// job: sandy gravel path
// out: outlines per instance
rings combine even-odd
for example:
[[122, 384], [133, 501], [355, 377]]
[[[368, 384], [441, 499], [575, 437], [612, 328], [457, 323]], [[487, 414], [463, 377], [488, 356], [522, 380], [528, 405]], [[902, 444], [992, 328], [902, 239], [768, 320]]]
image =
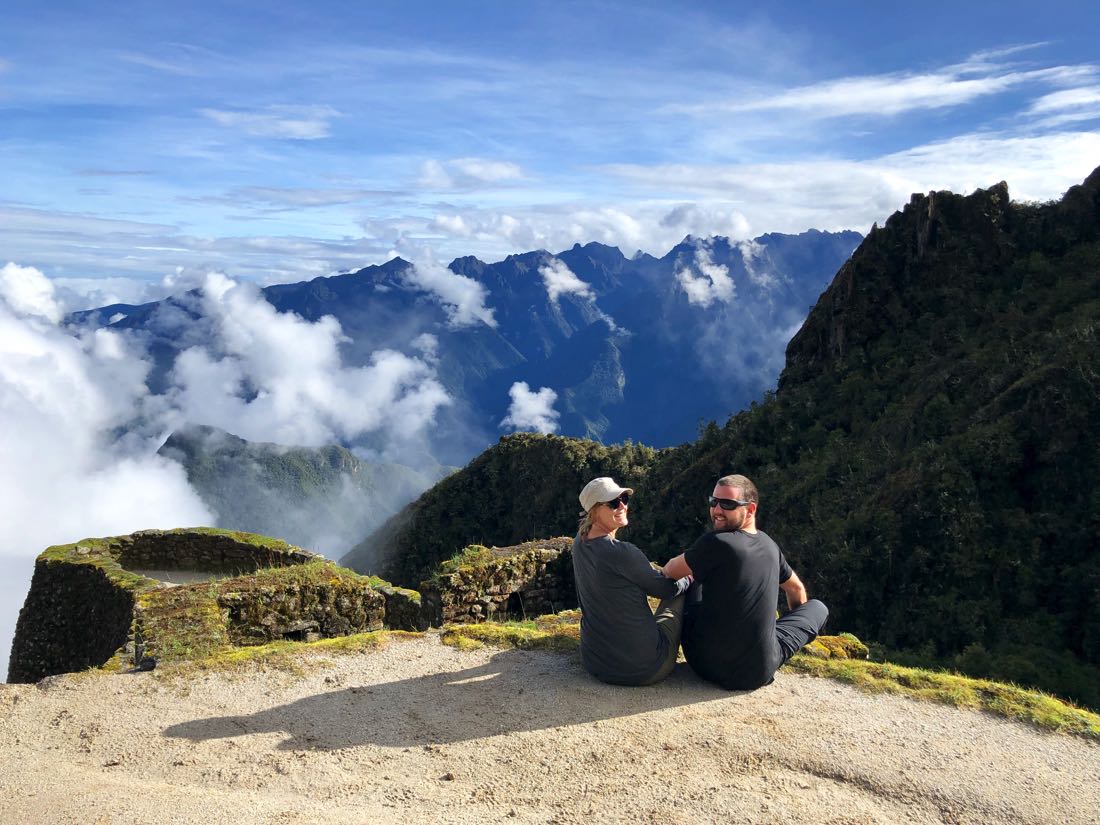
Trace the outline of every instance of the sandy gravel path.
[[697, 680], [683, 665], [662, 685], [637, 689], [604, 686], [583, 674], [576, 656], [500, 650], [456, 651], [427, 636], [361, 655], [331, 658], [301, 677], [278, 671], [209, 675], [173, 681], [154, 674], [54, 677], [37, 686], [0, 685], [0, 823], [281, 823], [473, 822], [833, 823], [1100, 823], [1100, 746], [985, 715], [889, 697], [871, 697], [832, 681], [781, 672], [772, 686], [753, 693], [727, 693]]

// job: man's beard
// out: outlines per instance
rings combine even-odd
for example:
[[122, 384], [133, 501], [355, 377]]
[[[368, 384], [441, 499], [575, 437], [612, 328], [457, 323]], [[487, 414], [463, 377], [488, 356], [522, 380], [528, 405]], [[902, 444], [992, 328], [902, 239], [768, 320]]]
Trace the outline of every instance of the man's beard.
[[739, 530], [744, 524], [746, 513], [742, 511], [722, 511], [725, 518], [725, 523], [720, 525], [712, 519], [712, 527], [717, 530]]

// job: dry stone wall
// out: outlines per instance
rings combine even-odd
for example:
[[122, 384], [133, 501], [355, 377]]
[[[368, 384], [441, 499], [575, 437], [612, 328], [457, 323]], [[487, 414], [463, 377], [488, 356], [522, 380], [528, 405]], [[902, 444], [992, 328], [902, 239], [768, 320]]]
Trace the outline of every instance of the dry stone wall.
[[255, 645], [284, 639], [308, 641], [382, 629], [385, 617], [385, 598], [371, 587], [367, 579], [356, 576], [326, 576], [286, 581], [279, 577], [262, 575], [220, 583], [216, 600], [224, 616], [230, 642], [235, 645]]
[[559, 537], [502, 548], [469, 547], [449, 562], [444, 562], [435, 576], [420, 585], [424, 613], [430, 624], [467, 623], [508, 618], [527, 618], [577, 607], [578, 603], [573, 575], [571, 553], [572, 538]]
[[147, 530], [117, 538], [117, 561], [125, 570], [182, 570], [221, 573], [232, 576], [250, 573], [262, 568], [302, 564], [320, 557], [313, 553], [277, 540], [234, 531], [215, 532]]
[[[10, 682], [31, 682], [49, 675], [105, 665], [151, 667], [157, 663], [209, 655], [234, 647], [288, 639], [308, 641], [382, 629], [423, 630], [432, 625], [532, 617], [577, 607], [571, 560], [571, 539], [562, 537], [501, 548], [471, 547], [447, 563], [418, 592], [359, 575], [309, 552], [272, 539], [239, 532], [197, 528], [168, 531], [154, 530], [48, 548], [37, 560], [31, 588], [18, 620], [8, 676]], [[203, 571], [224, 576], [196, 584], [169, 586], [140, 572], [153, 570]]]
[[126, 643], [130, 628], [134, 599], [132, 591], [112, 580], [103, 569], [90, 565], [76, 565], [40, 558], [36, 563], [29, 592], [18, 619], [11, 653], [7, 678], [9, 682], [35, 682], [46, 676], [99, 666], [108, 660], [118, 648]]
[[85, 539], [77, 543], [48, 547], [37, 559], [30, 589], [18, 619], [9, 662], [8, 682], [32, 682], [49, 675], [102, 666], [126, 645], [132, 631], [136, 598], [163, 585], [159, 581], [132, 571], [143, 569], [198, 570], [233, 575], [242, 570], [299, 565], [317, 559], [317, 555], [277, 540], [245, 533], [204, 528], [151, 530], [124, 536]]

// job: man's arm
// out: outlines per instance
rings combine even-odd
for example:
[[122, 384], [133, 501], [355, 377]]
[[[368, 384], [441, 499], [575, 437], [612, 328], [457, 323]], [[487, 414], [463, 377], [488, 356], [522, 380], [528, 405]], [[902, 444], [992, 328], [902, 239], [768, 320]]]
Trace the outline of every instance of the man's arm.
[[648, 595], [664, 599], [673, 597], [685, 591], [690, 584], [690, 581], [671, 580], [655, 569], [641, 551], [635, 546], [620, 541], [619, 546], [627, 545], [623, 549], [627, 551], [618, 555], [616, 565], [618, 572], [625, 578], [638, 586]]
[[665, 576], [674, 579], [679, 579], [683, 577], [693, 575], [693, 572], [686, 561], [684, 553], [666, 562], [662, 569]]
[[784, 591], [789, 609], [793, 609], [805, 603], [808, 599], [806, 588], [796, 573], [792, 571], [790, 577], [785, 581], [780, 583], [780, 588]]

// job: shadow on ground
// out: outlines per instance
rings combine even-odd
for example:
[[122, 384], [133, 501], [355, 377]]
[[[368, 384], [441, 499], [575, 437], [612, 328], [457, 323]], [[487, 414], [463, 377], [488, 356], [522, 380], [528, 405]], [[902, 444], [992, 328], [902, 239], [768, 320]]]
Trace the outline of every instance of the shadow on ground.
[[163, 731], [164, 736], [200, 741], [264, 733], [283, 733], [287, 737], [278, 747], [283, 750], [332, 750], [367, 745], [406, 747], [460, 742], [508, 733], [541, 730], [627, 716], [725, 698], [733, 694], [702, 682], [682, 662], [665, 682], [650, 687], [632, 688], [603, 685], [582, 671], [578, 657], [514, 650], [498, 652], [485, 664], [458, 671], [431, 674], [403, 680], [356, 686], [319, 694], [247, 715], [203, 718], [170, 726]]

